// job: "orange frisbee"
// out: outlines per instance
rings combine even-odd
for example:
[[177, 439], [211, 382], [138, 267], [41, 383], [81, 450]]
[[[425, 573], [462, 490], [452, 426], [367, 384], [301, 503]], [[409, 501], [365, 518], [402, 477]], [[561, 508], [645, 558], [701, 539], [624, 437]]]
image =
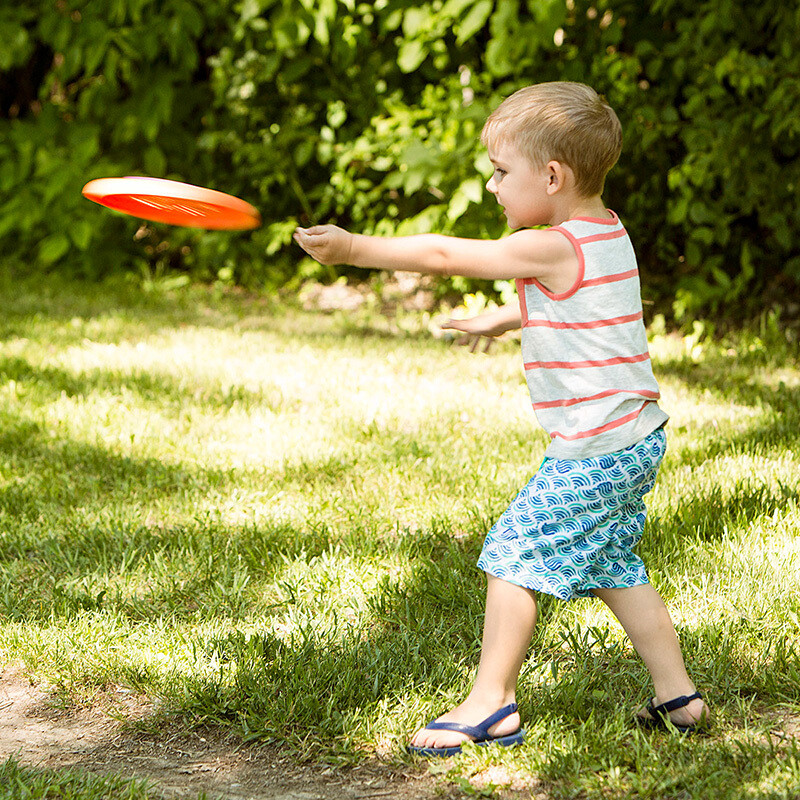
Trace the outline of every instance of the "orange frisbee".
[[261, 223], [261, 215], [252, 205], [234, 196], [214, 190], [172, 180], [147, 177], [122, 177], [118, 178], [102, 178], [91, 181], [83, 187], [82, 194], [87, 198], [109, 208], [143, 219], [181, 226], [219, 230], [243, 230], [257, 228]]

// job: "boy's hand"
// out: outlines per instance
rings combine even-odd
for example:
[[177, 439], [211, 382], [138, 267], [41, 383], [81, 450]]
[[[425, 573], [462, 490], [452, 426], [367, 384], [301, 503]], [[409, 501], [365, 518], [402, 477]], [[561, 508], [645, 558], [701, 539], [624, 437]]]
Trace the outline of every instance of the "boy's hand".
[[482, 338], [486, 337], [487, 341], [482, 352], [488, 352], [492, 339], [499, 336], [508, 331], [520, 327], [521, 323], [520, 307], [517, 303], [511, 303], [496, 310], [466, 319], [451, 319], [442, 325], [442, 329], [458, 330], [465, 335], [459, 339], [458, 343], [470, 347], [471, 352], [478, 350]]
[[480, 315], [476, 317], [468, 319], [451, 319], [441, 325], [441, 329], [449, 329], [461, 331], [469, 336], [483, 337], [496, 337], [501, 335], [509, 329], [503, 325], [494, 324], [486, 315]]
[[451, 319], [441, 327], [445, 329], [458, 330], [470, 336], [497, 337], [506, 332], [521, 327], [521, 311], [518, 303], [513, 302], [492, 311], [482, 313], [474, 317], [466, 319]]
[[451, 319], [440, 326], [443, 330], [447, 329], [461, 331], [464, 335], [456, 339], [456, 344], [468, 348], [471, 353], [479, 352], [488, 353], [494, 337], [501, 335], [506, 330], [500, 330], [493, 326], [487, 326], [481, 316], [469, 319]]
[[349, 259], [351, 252], [353, 235], [335, 225], [321, 225], [304, 229], [299, 227], [295, 231], [292, 238], [313, 258], [322, 264], [327, 265], [343, 264], [350, 263]]

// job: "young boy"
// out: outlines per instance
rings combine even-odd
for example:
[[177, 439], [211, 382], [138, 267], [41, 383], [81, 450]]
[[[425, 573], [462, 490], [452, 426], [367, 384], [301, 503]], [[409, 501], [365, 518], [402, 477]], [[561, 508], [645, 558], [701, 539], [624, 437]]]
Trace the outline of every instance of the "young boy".
[[389, 238], [357, 235], [329, 225], [296, 230], [295, 240], [319, 262], [490, 279], [516, 279], [520, 302], [470, 320], [450, 321], [448, 327], [471, 334], [493, 336], [522, 325], [522, 353], [534, 410], [551, 439], [542, 467], [488, 534], [479, 565], [489, 576], [481, 657], [474, 685], [464, 702], [414, 734], [409, 750], [427, 756], [452, 755], [466, 742], [516, 744], [524, 737], [515, 700], [517, 679], [531, 639], [537, 615], [536, 592], [543, 591], [564, 599], [599, 596], [616, 615], [651, 674], [656, 697], [636, 715], [641, 724], [675, 727], [688, 733], [707, 720], [708, 709], [688, 676], [674, 628], [663, 601], [649, 583], [642, 563], [632, 550], [640, 539], [646, 512], [642, 498], [652, 487], [665, 447], [664, 426], [668, 418], [658, 405], [659, 394], [647, 351], [636, 261], [626, 230], [600, 199], [606, 174], [617, 161], [621, 148], [621, 127], [613, 110], [587, 85], [559, 82], [530, 86], [510, 96], [488, 119], [482, 135], [495, 171], [486, 186], [503, 209], [512, 234], [494, 242], [430, 235]]

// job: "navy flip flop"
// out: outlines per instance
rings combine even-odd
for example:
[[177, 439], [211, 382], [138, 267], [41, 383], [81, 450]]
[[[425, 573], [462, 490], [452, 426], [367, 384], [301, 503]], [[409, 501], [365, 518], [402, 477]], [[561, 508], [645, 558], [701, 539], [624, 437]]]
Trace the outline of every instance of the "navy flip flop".
[[[462, 733], [470, 737], [472, 742], [479, 746], [485, 746], [491, 744], [497, 744], [507, 747], [523, 743], [525, 732], [521, 728], [510, 734], [497, 737], [491, 736], [488, 732], [490, 728], [518, 710], [516, 702], [502, 708], [481, 722], [474, 726], [451, 722], [442, 722], [432, 721], [424, 729], [429, 730], [446, 730]], [[412, 754], [425, 757], [448, 757], [462, 752], [462, 745], [447, 747], [417, 747], [409, 744], [406, 749]]]
[[682, 696], [658, 705], [653, 705], [653, 699], [649, 700], [645, 709], [649, 716], [637, 716], [637, 723], [643, 727], [666, 730], [672, 727], [684, 734], [690, 734], [708, 728], [708, 722], [700, 722], [688, 725], [680, 725], [673, 722], [669, 717], [669, 712], [686, 706], [695, 699], [703, 699], [699, 691], [689, 696]]

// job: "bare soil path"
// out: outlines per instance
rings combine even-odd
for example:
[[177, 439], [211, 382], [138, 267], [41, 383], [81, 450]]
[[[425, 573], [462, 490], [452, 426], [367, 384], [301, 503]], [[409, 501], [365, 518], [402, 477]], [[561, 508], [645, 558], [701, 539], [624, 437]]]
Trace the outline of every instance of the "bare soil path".
[[146, 714], [148, 709], [124, 694], [87, 709], [60, 709], [46, 692], [32, 685], [20, 671], [8, 668], [0, 672], [0, 764], [12, 756], [21, 765], [59, 769], [76, 768], [99, 774], [114, 773], [147, 781], [166, 798], [195, 800], [200, 793], [226, 800], [365, 800], [400, 797], [404, 800], [430, 800], [464, 796], [456, 790], [451, 791], [424, 770], [402, 772], [376, 761], [345, 771], [299, 765], [275, 749], [245, 745], [218, 732], [189, 733], [166, 730], [155, 735], [133, 731], [118, 720], [122, 711], [128, 717]]

